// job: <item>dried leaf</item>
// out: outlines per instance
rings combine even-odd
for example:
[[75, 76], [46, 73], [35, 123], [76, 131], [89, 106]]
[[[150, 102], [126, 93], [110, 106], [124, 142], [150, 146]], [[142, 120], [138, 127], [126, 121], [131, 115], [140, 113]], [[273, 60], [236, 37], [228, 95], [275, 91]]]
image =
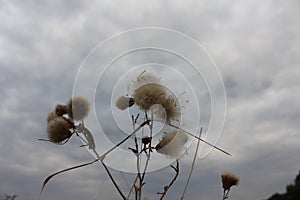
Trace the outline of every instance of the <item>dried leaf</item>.
[[47, 177], [44, 181], [40, 192], [39, 199], [40, 200], [41, 198], [42, 193], [46, 185], [49, 181], [49, 180], [55, 176], [64, 172], [65, 172], [75, 169], [86, 166], [90, 165], [98, 161], [100, 159], [98, 159], [94, 160], [94, 161], [79, 165], [65, 169], [57, 172]]

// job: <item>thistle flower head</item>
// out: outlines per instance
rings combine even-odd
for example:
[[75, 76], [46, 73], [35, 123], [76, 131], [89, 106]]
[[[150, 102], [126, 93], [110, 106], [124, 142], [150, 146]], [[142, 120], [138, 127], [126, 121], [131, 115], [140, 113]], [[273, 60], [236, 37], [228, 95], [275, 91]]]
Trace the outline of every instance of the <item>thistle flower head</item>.
[[50, 112], [49, 112], [47, 116], [47, 123], [51, 123], [50, 122], [58, 117], [56, 114], [55, 110]]
[[124, 110], [128, 108], [129, 107], [131, 107], [135, 103], [133, 98], [123, 96], [119, 96], [115, 103], [115, 104], [120, 110]]
[[155, 148], [158, 153], [164, 154], [172, 158], [180, 156], [184, 148], [185, 143], [188, 141], [188, 136], [183, 132], [178, 130], [174, 130], [170, 132], [165, 134], [158, 143]]
[[138, 105], [141, 109], [146, 110], [150, 109], [151, 106], [157, 103], [158, 100], [160, 96], [165, 94], [165, 92], [164, 88], [161, 84], [153, 83], [148, 83], [146, 84], [141, 86], [135, 90], [134, 89], [133, 98], [134, 100], [136, 105]]
[[[157, 104], [162, 107], [155, 107], [156, 111], [155, 113], [159, 115], [158, 118], [170, 120], [176, 120], [180, 117], [181, 113], [180, 105], [176, 96], [175, 95], [171, 95], [167, 88], [160, 83], [160, 79], [153, 75], [148, 73], [142, 72], [136, 80], [137, 81], [133, 81], [133, 92], [132, 96], [136, 105], [138, 105], [141, 109], [145, 110], [149, 110], [153, 106]], [[164, 111], [156, 109], [160, 109], [164, 109]]]
[[47, 134], [50, 141], [54, 143], [60, 143], [67, 139], [67, 138], [71, 137], [72, 134], [69, 128], [70, 128], [70, 124], [62, 117], [57, 117], [48, 123], [47, 130]]
[[223, 172], [222, 174], [221, 172], [222, 185], [224, 190], [229, 190], [232, 186], [237, 185], [238, 185], [239, 181], [239, 177], [231, 173], [227, 172]]
[[166, 117], [169, 121], [170, 119], [177, 120], [181, 115], [181, 110], [180, 105], [177, 98], [173, 95], [163, 95], [158, 98], [156, 103], [160, 105], [165, 109]]
[[68, 106], [66, 105], [57, 104], [55, 108], [55, 112], [57, 116], [63, 116], [63, 115], [68, 113]]
[[75, 96], [70, 99], [67, 104], [68, 108], [68, 112], [71, 118], [72, 118], [75, 120], [81, 120], [85, 118], [88, 114], [90, 110], [90, 105], [87, 99], [83, 97], [79, 96]]

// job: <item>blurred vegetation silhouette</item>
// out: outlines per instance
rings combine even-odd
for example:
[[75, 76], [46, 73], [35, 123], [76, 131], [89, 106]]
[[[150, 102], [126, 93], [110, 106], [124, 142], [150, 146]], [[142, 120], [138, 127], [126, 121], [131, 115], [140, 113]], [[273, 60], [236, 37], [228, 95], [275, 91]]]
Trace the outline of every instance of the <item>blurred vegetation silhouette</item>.
[[299, 200], [300, 198], [300, 170], [297, 176], [295, 180], [294, 179], [294, 184], [287, 185], [286, 190], [286, 192], [282, 194], [279, 194], [277, 193], [273, 195], [268, 199], [266, 200]]
[[5, 195], [5, 199], [3, 200], [15, 200], [17, 196], [18, 195]]

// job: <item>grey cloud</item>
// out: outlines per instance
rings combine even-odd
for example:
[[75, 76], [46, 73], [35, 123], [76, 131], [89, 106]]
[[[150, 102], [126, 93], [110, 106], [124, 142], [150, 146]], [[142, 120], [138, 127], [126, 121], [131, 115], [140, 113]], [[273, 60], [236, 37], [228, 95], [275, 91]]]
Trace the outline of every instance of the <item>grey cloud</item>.
[[272, 82], [269, 78], [263, 79], [258, 78], [254, 81], [255, 77], [254, 79], [250, 73], [248, 77], [235, 77], [235, 75], [229, 75], [225, 77], [224, 78], [224, 83], [227, 96], [228, 97], [233, 99], [236, 98], [241, 98], [258, 97], [264, 94], [265, 91], [272, 86]]
[[[45, 136], [46, 115], [57, 103], [65, 103], [71, 95], [76, 72], [79, 65], [93, 47], [111, 35], [130, 28], [145, 26], [160, 26], [175, 29], [188, 34], [204, 45], [218, 66], [223, 77], [228, 98], [227, 119], [223, 132], [217, 144], [232, 153], [234, 157], [228, 158], [214, 150], [206, 159], [197, 161], [187, 199], [201, 198], [210, 199], [220, 198], [220, 184], [219, 173], [224, 170], [231, 170], [241, 176], [241, 184], [232, 191], [232, 198], [241, 199], [262, 199], [284, 188], [293, 178], [299, 169], [298, 163], [299, 117], [298, 95], [299, 85], [299, 34], [300, 30], [297, 25], [299, 14], [299, 3], [295, 1], [278, 2], [270, 1], [247, 1], [230, 3], [217, 3], [212, 1], [183, 3], [179, 2], [165, 3], [153, 1], [142, 4], [132, 1], [124, 3], [118, 2], [46, 1], [10, 1], [3, 4], [0, 11], [1, 18], [0, 41], [2, 47], [0, 51], [1, 131], [0, 149], [1, 177], [6, 180], [1, 185], [1, 193], [17, 193], [20, 199], [36, 199], [43, 179], [51, 173], [69, 166], [91, 160], [92, 156], [84, 148], [79, 148], [80, 143], [75, 136], [63, 147], [36, 140]], [[118, 198], [107, 176], [99, 165], [95, 165], [64, 174], [52, 180], [44, 193], [46, 199], [78, 199], [93, 198], [102, 180], [106, 181], [100, 199]], [[159, 62], [170, 65], [178, 63], [170, 56], [161, 56], [139, 53], [126, 60], [120, 60], [119, 64], [142, 63], [152, 58]], [[149, 194], [160, 190], [155, 183], [167, 179], [172, 172], [167, 168], [157, 172], [152, 173], [153, 177], [149, 179]], [[173, 199], [182, 186], [190, 165], [182, 164], [182, 176], [167, 199]], [[110, 102], [111, 91], [105, 89], [101, 101]], [[209, 106], [209, 96], [204, 88], [200, 88], [205, 100], [201, 103]], [[207, 109], [204, 119], [204, 124], [210, 116]], [[117, 130], [111, 129], [107, 122], [108, 130], [117, 135]], [[191, 81], [197, 81], [196, 77], [186, 73], [192, 77]], [[119, 181], [123, 179], [114, 171]], [[104, 108], [104, 114], [110, 108]]]

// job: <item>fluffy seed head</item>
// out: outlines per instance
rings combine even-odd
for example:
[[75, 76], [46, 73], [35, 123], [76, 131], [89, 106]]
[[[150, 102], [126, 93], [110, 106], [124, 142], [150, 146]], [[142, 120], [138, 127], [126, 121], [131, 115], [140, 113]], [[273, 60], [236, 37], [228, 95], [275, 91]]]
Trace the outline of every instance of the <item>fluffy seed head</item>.
[[148, 110], [152, 105], [156, 104], [160, 96], [165, 94], [165, 92], [164, 88], [161, 84], [153, 83], [150, 83], [143, 85], [136, 89], [133, 94], [133, 98], [135, 102], [141, 109]]
[[183, 132], [178, 130], [174, 130], [164, 135], [156, 146], [155, 148], [158, 153], [164, 154], [172, 158], [179, 157], [182, 152], [184, 148], [185, 143], [188, 141], [188, 136]]
[[170, 119], [177, 120], [181, 115], [181, 110], [180, 105], [177, 98], [175, 96], [171, 95], [163, 95], [158, 98], [156, 103], [159, 104], [165, 109], [166, 117], [169, 121]]
[[120, 110], [124, 110], [128, 108], [129, 107], [131, 107], [135, 103], [133, 98], [123, 96], [119, 96], [115, 103], [115, 104]]
[[62, 117], [57, 117], [48, 123], [47, 130], [47, 134], [50, 141], [54, 143], [60, 143], [67, 139], [67, 138], [71, 137], [72, 134], [69, 128], [70, 128], [70, 124]]
[[47, 123], [49, 123], [53, 120], [59, 117], [56, 115], [55, 109], [54, 111], [49, 112], [47, 118]]
[[69, 116], [75, 120], [81, 120], [85, 118], [88, 114], [90, 110], [90, 105], [87, 99], [83, 97], [79, 96], [75, 96], [70, 99], [67, 104], [68, 108]]
[[237, 185], [238, 185], [239, 181], [239, 177], [231, 173], [227, 172], [223, 172], [222, 174], [221, 172], [222, 184], [224, 190], [229, 190], [232, 186]]
[[57, 104], [55, 108], [55, 112], [57, 116], [63, 116], [63, 115], [68, 113], [68, 106], [66, 105]]
[[161, 115], [167, 115], [165, 116], [156, 116], [156, 117], [169, 120], [177, 120], [181, 115], [181, 108], [177, 98], [175, 95], [171, 95], [166, 87], [161, 84], [159, 78], [153, 75], [148, 73], [142, 72], [134, 82], [133, 80], [133, 94], [132, 96], [134, 100], [136, 105], [138, 105], [141, 109], [145, 110], [149, 110], [153, 106], [157, 104], [162, 106], [164, 111], [157, 110], [159, 107], [156, 106], [156, 114]]

